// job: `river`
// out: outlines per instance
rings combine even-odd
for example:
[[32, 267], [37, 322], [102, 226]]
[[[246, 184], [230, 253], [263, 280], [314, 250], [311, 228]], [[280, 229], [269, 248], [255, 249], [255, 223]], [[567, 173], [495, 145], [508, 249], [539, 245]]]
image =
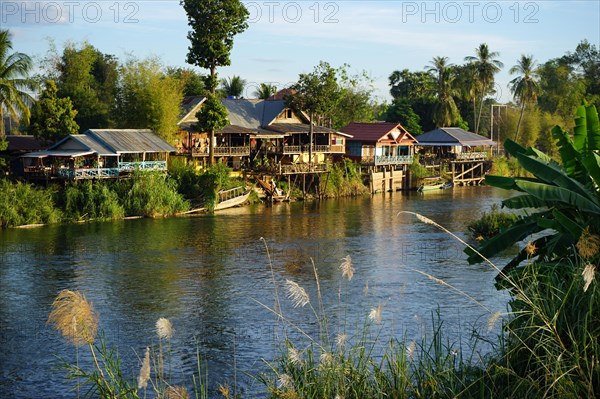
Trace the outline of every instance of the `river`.
[[[347, 324], [362, 322], [372, 308], [382, 304], [382, 326], [372, 326], [383, 335], [416, 340], [430, 328], [432, 312], [439, 310], [450, 339], [468, 338], [473, 326], [483, 331], [491, 313], [506, 310], [507, 294], [496, 291], [493, 284], [496, 273], [488, 264], [468, 266], [460, 244], [445, 233], [400, 211], [419, 212], [465, 238], [466, 224], [509, 194], [489, 187], [463, 187], [432, 194], [383, 194], [369, 197], [239, 208], [199, 217], [61, 225], [0, 231], [0, 398], [76, 397], [74, 381], [65, 381], [64, 372], [56, 369], [58, 356], [75, 363], [75, 350], [46, 322], [54, 296], [62, 289], [78, 290], [85, 294], [99, 314], [100, 329], [109, 347], [117, 348], [127, 376], [136, 376], [145, 347], [158, 344], [154, 329], [157, 318], [170, 318], [175, 330], [168, 357], [173, 381], [191, 386], [190, 373], [196, 368], [196, 348], [207, 362], [212, 393], [218, 384], [234, 385], [248, 397], [264, 397], [264, 387], [250, 376], [266, 368], [263, 359], [271, 360], [275, 351], [274, 332], [275, 316], [265, 307], [273, 307], [275, 280], [285, 315], [308, 333], [316, 333], [315, 317], [308, 308], [293, 308], [284, 291], [285, 280], [293, 280], [306, 289], [316, 307], [317, 292], [312, 262], [318, 270], [323, 302], [333, 330], [340, 324], [340, 309], [345, 309]], [[339, 266], [345, 256], [350, 255], [356, 271], [350, 283], [341, 278]], [[424, 273], [437, 277], [455, 289], [427, 277]], [[81, 363], [86, 364], [85, 350], [81, 349]]]

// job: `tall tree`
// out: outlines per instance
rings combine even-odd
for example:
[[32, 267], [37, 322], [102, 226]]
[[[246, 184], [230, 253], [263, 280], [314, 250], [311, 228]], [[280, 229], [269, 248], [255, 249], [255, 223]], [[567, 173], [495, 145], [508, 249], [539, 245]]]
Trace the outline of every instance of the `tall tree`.
[[339, 86], [341, 92], [339, 102], [332, 110], [330, 114], [333, 129], [339, 129], [351, 122], [370, 122], [376, 119], [378, 110], [378, 106], [372, 98], [372, 94], [374, 90], [372, 77], [365, 71], [353, 75], [348, 72], [349, 65], [344, 65], [337, 70], [337, 74], [339, 78]]
[[511, 92], [520, 105], [520, 114], [514, 138], [514, 141], [517, 142], [522, 119], [526, 105], [537, 101], [537, 97], [539, 93], [539, 85], [536, 78], [536, 61], [534, 60], [532, 55], [521, 55], [521, 57], [516, 64], [509, 71], [510, 75], [518, 74], [515, 78], [510, 81], [509, 86]]
[[58, 88], [53, 80], [48, 80], [39, 98], [32, 107], [31, 116], [31, 121], [28, 130], [34, 136], [47, 142], [53, 142], [58, 140], [71, 134], [77, 134], [79, 131], [79, 127], [75, 121], [77, 111], [73, 110], [73, 106], [70, 98], [61, 98], [57, 97]]
[[10, 53], [12, 46], [11, 33], [7, 30], [0, 30], [0, 137], [4, 137], [4, 116], [6, 112], [13, 120], [17, 121], [22, 120], [28, 124], [30, 116], [29, 105], [33, 103], [33, 97], [28, 92], [36, 89], [37, 85], [35, 81], [27, 76], [32, 68], [32, 62], [30, 57], [23, 53], [18, 52]]
[[[191, 28], [187, 36], [190, 42], [186, 61], [190, 64], [210, 70], [210, 75], [207, 79], [206, 86], [214, 96], [218, 84], [216, 67], [230, 65], [230, 54], [233, 47], [233, 37], [248, 28], [247, 20], [250, 13], [239, 0], [180, 0], [188, 18], [188, 24]], [[214, 130], [210, 130], [209, 161], [211, 165], [214, 160]]]
[[125, 128], [149, 128], [153, 130], [167, 141], [172, 142], [175, 134], [178, 129], [177, 124], [180, 114], [180, 108], [183, 98], [182, 82], [163, 72], [162, 65], [158, 59], [151, 58], [142, 60], [130, 59], [119, 69], [121, 77], [119, 90], [118, 103], [119, 126]]
[[493, 91], [494, 75], [504, 66], [502, 62], [495, 58], [499, 56], [499, 52], [491, 52], [487, 44], [483, 42], [479, 47], [475, 49], [475, 56], [469, 56], [465, 57], [465, 61], [474, 64], [476, 71], [476, 76], [480, 86], [480, 103], [479, 108], [475, 122], [475, 132], [478, 133], [480, 128], [480, 124], [483, 107], [485, 96]]
[[297, 92], [287, 98], [287, 105], [294, 109], [308, 112], [310, 120], [309, 131], [309, 163], [313, 162], [312, 151], [314, 130], [313, 128], [315, 116], [324, 119], [330, 116], [330, 112], [336, 107], [342, 96], [335, 69], [326, 62], [322, 61], [314, 68], [313, 72], [299, 75], [299, 79], [292, 87]]
[[275, 85], [267, 83], [261, 83], [259, 87], [254, 91], [253, 95], [257, 98], [262, 99], [266, 99], [270, 97], [276, 93], [277, 89]]
[[235, 97], [237, 98], [242, 97], [243, 92], [246, 85], [246, 81], [239, 76], [234, 75], [234, 76], [225, 79], [225, 78], [221, 80], [221, 89], [225, 97]]
[[407, 98], [395, 98], [388, 107], [385, 113], [385, 121], [388, 122], [401, 123], [411, 134], [416, 135], [423, 133], [423, 129], [420, 124], [420, 117], [413, 110]]
[[188, 24], [191, 28], [187, 36], [190, 41], [190, 46], [188, 47], [187, 62], [210, 71], [207, 87], [214, 94], [217, 87], [217, 67], [230, 65], [230, 53], [233, 47], [233, 37], [248, 28], [247, 19], [249, 14], [244, 5], [238, 0], [181, 0], [181, 4], [186, 12], [188, 19]]
[[436, 56], [430, 63], [432, 65], [428, 68], [428, 72], [436, 75], [437, 89], [437, 101], [434, 110], [433, 120], [437, 127], [454, 126], [456, 121], [461, 118], [453, 96], [457, 93], [454, 87], [455, 76], [453, 72], [452, 65], [448, 63], [448, 58]]
[[118, 77], [118, 61], [113, 55], [105, 54], [101, 52], [89, 43], [83, 43], [79, 46], [69, 42], [63, 50], [62, 54], [53, 54], [47, 59], [53, 69], [47, 74], [56, 79], [58, 90], [58, 96], [62, 98], [70, 98], [74, 108], [78, 111], [76, 120], [82, 132], [90, 128], [103, 128], [114, 127], [116, 123], [114, 119], [116, 104]]
[[207, 92], [204, 83], [205, 77], [201, 75], [194, 70], [190, 68], [172, 67], [167, 67], [166, 74], [175, 78], [181, 81], [183, 85], [183, 92], [184, 96], [203, 96], [207, 94]]

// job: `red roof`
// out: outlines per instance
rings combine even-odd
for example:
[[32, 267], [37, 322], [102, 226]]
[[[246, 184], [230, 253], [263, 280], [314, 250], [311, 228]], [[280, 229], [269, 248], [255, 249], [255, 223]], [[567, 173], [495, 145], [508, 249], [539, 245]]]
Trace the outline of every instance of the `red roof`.
[[387, 136], [394, 130], [400, 131], [400, 135], [396, 141], [401, 140], [408, 140], [416, 142], [413, 136], [399, 123], [379, 122], [366, 123], [356, 122], [352, 122], [340, 130], [341, 132], [349, 134], [353, 136], [353, 138], [347, 140], [358, 141], [376, 142], [378, 141], [392, 138]]

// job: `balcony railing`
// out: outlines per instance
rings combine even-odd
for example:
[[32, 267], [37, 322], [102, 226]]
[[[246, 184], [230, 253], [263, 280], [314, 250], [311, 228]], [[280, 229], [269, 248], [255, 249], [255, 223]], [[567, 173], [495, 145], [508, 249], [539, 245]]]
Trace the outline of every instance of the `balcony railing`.
[[209, 151], [208, 147], [192, 147], [192, 151], [191, 152], [192, 156], [197, 156], [195, 157], [203, 156], [207, 156], [209, 155]]
[[[345, 149], [344, 145], [313, 145], [312, 148], [314, 153], [344, 153]], [[280, 151], [285, 154], [292, 154], [309, 153], [309, 145], [284, 145], [282, 151], [280, 146]]]
[[250, 150], [249, 146], [233, 146], [231, 147], [215, 147], [214, 150], [214, 155], [220, 156], [224, 155], [235, 156], [249, 156], [250, 154]]
[[374, 157], [374, 164], [377, 165], [404, 164], [409, 164], [413, 162], [413, 157], [411, 156], [406, 155], [404, 156], [378, 156]]
[[79, 168], [75, 169], [65, 168], [59, 168], [55, 170], [57, 171], [56, 175], [61, 178], [68, 179], [83, 179], [90, 178], [88, 179], [101, 178], [110, 178], [119, 176], [119, 168]]
[[487, 152], [463, 152], [465, 153], [460, 153], [456, 154], [456, 158], [455, 159], [459, 161], [472, 160], [484, 160], [488, 158], [488, 156]]
[[167, 170], [167, 161], [140, 161], [138, 162], [118, 162], [118, 170], [120, 171], [149, 170]]

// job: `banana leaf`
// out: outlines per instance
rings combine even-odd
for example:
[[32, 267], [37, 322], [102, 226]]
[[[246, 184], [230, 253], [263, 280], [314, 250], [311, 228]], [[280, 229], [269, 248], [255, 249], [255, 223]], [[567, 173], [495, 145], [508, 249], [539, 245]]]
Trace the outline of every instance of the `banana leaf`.
[[582, 162], [588, 173], [591, 177], [596, 185], [595, 189], [597, 194], [597, 187], [600, 186], [600, 156], [593, 152], [592, 152], [582, 157]]
[[600, 207], [596, 203], [581, 195], [571, 190], [564, 188], [541, 183], [532, 182], [530, 181], [519, 180], [515, 183], [520, 189], [544, 201], [557, 201], [567, 205], [573, 206], [583, 212], [588, 212], [600, 215]]
[[586, 109], [587, 129], [588, 141], [588, 149], [590, 152], [600, 150], [600, 122], [596, 107], [592, 106], [588, 106]]
[[587, 123], [586, 110], [584, 106], [579, 106], [576, 111], [575, 125], [573, 137], [573, 145], [576, 150], [582, 154], [588, 152], [588, 138]]
[[558, 165], [549, 164], [532, 157], [527, 156], [523, 154], [518, 154], [517, 158], [520, 164], [528, 171], [544, 182], [565, 188], [573, 191], [587, 198], [593, 202], [599, 205], [597, 197], [594, 193], [587, 190], [585, 186], [576, 180], [570, 178]]
[[584, 184], [585, 184], [585, 169], [581, 163], [580, 159], [581, 155], [575, 148], [567, 132], [563, 131], [559, 126], [555, 126], [552, 130], [552, 136], [558, 141], [557, 144], [559, 148], [559, 154], [560, 154], [563, 167], [567, 175]]
[[[538, 218], [546, 214], [546, 212], [542, 212], [519, 220], [509, 228], [488, 240], [483, 241], [478, 249], [479, 253], [487, 258], [495, 255], [516, 243], [522, 240], [529, 235], [543, 230], [543, 228], [538, 225]], [[469, 264], [479, 263], [483, 260], [479, 254], [478, 254], [470, 248], [467, 248], [463, 251], [468, 255], [468, 260]]]
[[502, 206], [511, 209], [536, 208], [549, 208], [555, 206], [557, 202], [544, 201], [540, 199], [529, 194], [525, 194], [521, 195], [518, 195], [502, 201]]

